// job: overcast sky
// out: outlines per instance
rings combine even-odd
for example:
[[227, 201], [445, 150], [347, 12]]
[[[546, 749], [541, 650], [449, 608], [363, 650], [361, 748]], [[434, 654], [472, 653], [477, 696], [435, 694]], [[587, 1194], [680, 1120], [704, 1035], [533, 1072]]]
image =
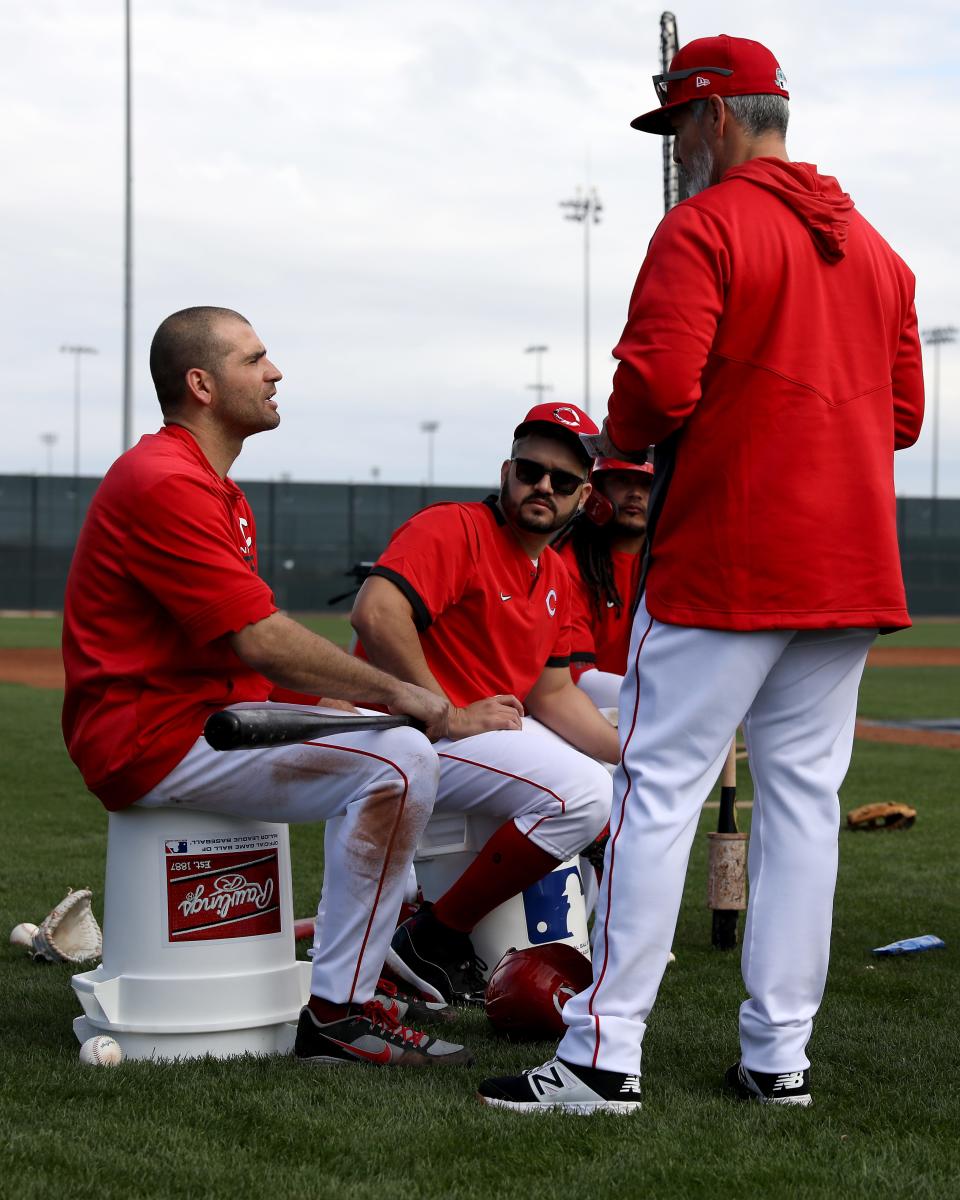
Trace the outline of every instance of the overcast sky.
[[[436, 481], [483, 485], [493, 480], [515, 424], [534, 400], [532, 343], [547, 344], [543, 374], [557, 400], [581, 402], [583, 391], [582, 233], [557, 207], [581, 185], [596, 185], [605, 209], [592, 235], [592, 409], [602, 416], [631, 285], [662, 210], [661, 139], [630, 130], [629, 120], [655, 103], [660, 6], [597, 0], [133, 0], [135, 255], [135, 434], [160, 424], [147, 367], [148, 342], [161, 318], [180, 307], [206, 303], [234, 307], [249, 317], [283, 372], [280, 429], [250, 440], [233, 472], [236, 478], [340, 479], [421, 482], [428, 471], [424, 420], [437, 420]], [[82, 361], [81, 473], [101, 474], [122, 448], [123, 0], [32, 0], [1, 7], [0, 142], [3, 156], [2, 319], [8, 367], [0, 472], [46, 471], [45, 432], [59, 435], [51, 451], [54, 473], [70, 473], [73, 461], [73, 360], [58, 351], [65, 342], [99, 350]], [[957, 234], [960, 146], [960, 20], [955, 0], [712, 4], [677, 1], [680, 42], [722, 32], [763, 40], [784, 66], [792, 96], [789, 153], [834, 175], [917, 274], [921, 326], [960, 324], [960, 248]], [[940, 494], [960, 495], [960, 343], [942, 351]], [[928, 421], [917, 447], [898, 456], [898, 491], [927, 496], [931, 478], [932, 357], [928, 368]]]

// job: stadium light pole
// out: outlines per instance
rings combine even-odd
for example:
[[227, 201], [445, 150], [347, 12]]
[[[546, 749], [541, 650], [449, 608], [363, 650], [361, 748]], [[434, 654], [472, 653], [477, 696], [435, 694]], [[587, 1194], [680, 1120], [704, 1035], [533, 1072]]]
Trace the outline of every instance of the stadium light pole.
[[126, 451], [132, 444], [133, 434], [132, 339], [133, 311], [133, 241], [132, 218], [132, 129], [131, 28], [131, 0], [125, 0], [125, 139], [124, 178], [124, 284], [123, 349], [122, 450]]
[[584, 364], [583, 409], [589, 415], [590, 407], [590, 227], [600, 223], [603, 207], [595, 188], [589, 187], [585, 191], [578, 187], [574, 198], [560, 202], [559, 206], [565, 210], [564, 219], [581, 223], [584, 231], [583, 260]]
[[46, 449], [46, 456], [47, 468], [46, 473], [48, 477], [52, 475], [52, 451], [54, 446], [58, 440], [58, 435], [54, 432], [44, 432], [39, 435], [40, 440]]
[[73, 476], [75, 480], [79, 478], [80, 447], [81, 377], [81, 360], [83, 355], [94, 355], [98, 353], [97, 349], [88, 346], [64, 344], [60, 348], [60, 353], [73, 355], [74, 361], [74, 416], [73, 439]]
[[420, 422], [420, 429], [427, 435], [428, 443], [428, 475], [427, 482], [428, 486], [432, 486], [434, 481], [434, 436], [440, 424], [438, 420], [428, 420]]
[[534, 354], [536, 358], [536, 383], [526, 385], [529, 390], [534, 390], [537, 394], [537, 404], [542, 403], [544, 391], [552, 390], [552, 385], [544, 384], [542, 380], [542, 357], [550, 348], [546, 345], [530, 345], [524, 350], [524, 354]]
[[940, 388], [940, 346], [956, 342], [958, 331], [955, 326], [929, 328], [921, 333], [924, 344], [934, 347], [934, 374], [933, 407], [931, 495], [933, 499], [938, 499], [939, 449], [939, 410]]

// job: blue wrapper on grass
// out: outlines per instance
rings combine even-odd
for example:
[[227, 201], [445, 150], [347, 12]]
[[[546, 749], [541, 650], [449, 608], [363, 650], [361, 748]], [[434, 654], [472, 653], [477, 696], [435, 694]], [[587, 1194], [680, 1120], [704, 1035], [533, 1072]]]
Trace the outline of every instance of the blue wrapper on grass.
[[927, 934], [898, 941], [882, 947], [873, 949], [872, 954], [880, 956], [891, 956], [916, 953], [928, 950], [945, 948], [945, 942], [935, 935]]

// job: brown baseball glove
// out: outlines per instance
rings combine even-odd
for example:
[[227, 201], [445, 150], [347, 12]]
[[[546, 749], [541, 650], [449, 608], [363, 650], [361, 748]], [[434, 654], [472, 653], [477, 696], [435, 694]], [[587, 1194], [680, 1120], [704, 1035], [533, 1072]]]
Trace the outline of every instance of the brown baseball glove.
[[847, 827], [852, 830], [897, 830], [908, 829], [914, 824], [917, 814], [915, 809], [903, 803], [875, 803], [860, 806], [850, 811], [847, 816]]

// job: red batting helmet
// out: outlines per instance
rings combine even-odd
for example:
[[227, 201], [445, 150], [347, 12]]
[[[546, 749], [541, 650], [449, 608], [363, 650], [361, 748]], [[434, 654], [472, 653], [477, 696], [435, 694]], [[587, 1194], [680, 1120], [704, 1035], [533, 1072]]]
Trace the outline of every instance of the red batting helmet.
[[594, 460], [591, 475], [607, 471], [635, 471], [649, 475], [653, 475], [654, 471], [653, 463], [649, 461], [638, 463], [606, 457], [599, 457]]
[[521, 950], [508, 950], [490, 977], [485, 996], [485, 1012], [497, 1032], [516, 1038], [547, 1038], [561, 1036], [566, 1031], [561, 1015], [562, 1007], [570, 997], [589, 987], [592, 981], [591, 962], [570, 944], [554, 942]]

